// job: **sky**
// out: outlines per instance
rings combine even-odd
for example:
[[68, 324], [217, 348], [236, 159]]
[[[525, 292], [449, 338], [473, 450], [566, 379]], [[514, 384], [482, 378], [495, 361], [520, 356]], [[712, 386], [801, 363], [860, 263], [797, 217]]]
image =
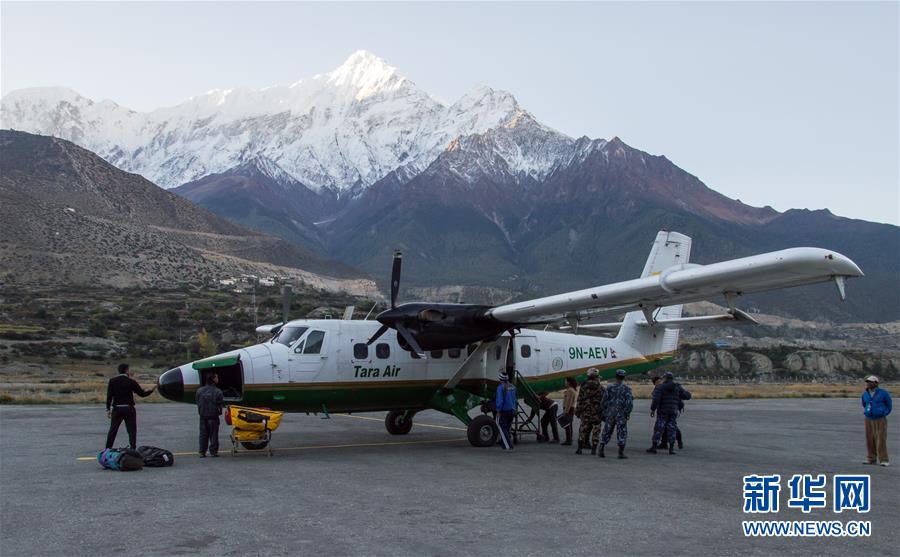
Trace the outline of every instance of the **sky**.
[[0, 93], [33, 86], [67, 86], [94, 100], [109, 99], [140, 112], [171, 105], [212, 89], [257, 88], [289, 83], [334, 69], [358, 48], [373, 52], [439, 100], [449, 103], [480, 84], [509, 91], [541, 122], [573, 137], [609, 138], [616, 136], [635, 148], [665, 156], [721, 193], [755, 206], [770, 205], [781, 212], [791, 208], [828, 209], [843, 216], [900, 225], [900, 2], [819, 2], [379, 3], [198, 2], [194, 3], [22, 3], [0, 2]]

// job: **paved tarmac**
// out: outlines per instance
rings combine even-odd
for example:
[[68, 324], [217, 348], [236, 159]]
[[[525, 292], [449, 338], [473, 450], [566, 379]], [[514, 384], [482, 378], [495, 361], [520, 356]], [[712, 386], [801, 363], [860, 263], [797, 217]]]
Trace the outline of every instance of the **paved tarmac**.
[[[107, 423], [102, 406], [2, 406], [0, 412], [0, 546], [3, 557], [26, 555], [335, 555], [685, 555], [897, 555], [900, 542], [900, 469], [860, 465], [865, 453], [862, 413], [855, 398], [803, 400], [691, 401], [680, 422], [687, 446], [675, 456], [646, 454], [651, 425], [648, 401], [638, 401], [630, 423], [629, 460], [572, 455], [574, 448], [523, 441], [514, 453], [471, 447], [455, 419], [435, 412], [420, 413], [409, 436], [391, 436], [384, 430], [383, 413], [332, 417], [288, 415], [274, 436], [275, 456], [247, 452], [231, 458], [224, 424], [222, 457], [199, 459], [195, 454], [197, 416], [194, 407], [174, 404], [138, 405], [138, 443], [165, 447], [177, 453], [175, 467], [127, 473], [102, 470], [94, 458], [104, 442]], [[871, 520], [872, 534], [866, 538], [744, 538], [742, 520]], [[866, 514], [831, 512], [831, 475], [837, 473], [872, 475], [872, 510]], [[782, 474], [781, 512], [776, 515], [743, 514], [742, 476], [752, 474]], [[808, 513], [784, 509], [788, 496], [787, 479], [798, 472], [828, 475], [828, 509]], [[897, 419], [890, 423], [888, 447], [900, 465]], [[118, 442], [127, 442], [123, 425]]]

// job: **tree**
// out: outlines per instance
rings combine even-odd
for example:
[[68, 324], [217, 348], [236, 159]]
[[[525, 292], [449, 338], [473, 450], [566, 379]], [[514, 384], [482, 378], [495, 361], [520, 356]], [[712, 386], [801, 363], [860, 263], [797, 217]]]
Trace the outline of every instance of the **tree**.
[[106, 324], [102, 321], [95, 319], [90, 321], [87, 329], [90, 335], [97, 337], [105, 338], [108, 332]]
[[217, 351], [217, 345], [211, 334], [207, 332], [203, 327], [198, 335], [198, 341], [200, 352], [203, 357], [209, 357], [215, 355]]

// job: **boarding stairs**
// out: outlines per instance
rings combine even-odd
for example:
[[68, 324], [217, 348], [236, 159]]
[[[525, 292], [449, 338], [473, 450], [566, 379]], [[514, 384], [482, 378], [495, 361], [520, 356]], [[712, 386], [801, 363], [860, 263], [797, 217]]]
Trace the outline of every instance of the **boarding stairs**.
[[539, 398], [537, 394], [527, 382], [520, 372], [516, 371], [514, 379], [517, 390], [521, 390], [523, 397], [517, 400], [517, 407], [512, 429], [513, 437], [515, 444], [519, 441], [521, 435], [529, 435], [533, 434], [537, 438], [540, 434], [540, 415]]

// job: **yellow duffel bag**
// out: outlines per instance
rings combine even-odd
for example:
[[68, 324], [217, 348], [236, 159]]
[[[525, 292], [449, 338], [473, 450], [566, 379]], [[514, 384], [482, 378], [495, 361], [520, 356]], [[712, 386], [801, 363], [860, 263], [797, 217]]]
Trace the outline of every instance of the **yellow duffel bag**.
[[229, 410], [230, 424], [237, 430], [261, 432], [266, 430], [275, 431], [279, 425], [284, 412], [230, 405]]
[[264, 439], [264, 432], [258, 431], [249, 431], [235, 428], [232, 432], [235, 440], [240, 442], [241, 441], [259, 441], [260, 439]]

